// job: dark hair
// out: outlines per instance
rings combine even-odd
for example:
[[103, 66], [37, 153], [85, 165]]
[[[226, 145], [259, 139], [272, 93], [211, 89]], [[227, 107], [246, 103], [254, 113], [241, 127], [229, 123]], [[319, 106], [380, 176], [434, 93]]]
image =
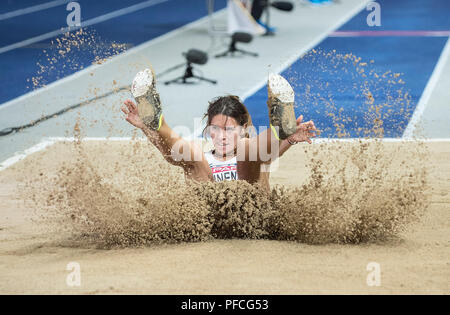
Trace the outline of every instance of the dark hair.
[[[205, 128], [203, 131], [203, 136], [205, 136], [206, 131], [212, 120], [215, 116], [221, 114], [230, 117], [234, 118], [239, 125], [243, 126], [247, 123], [247, 128], [252, 126], [251, 117], [247, 109], [238, 96], [231, 95], [224, 96], [218, 97], [209, 102], [209, 106], [206, 113], [203, 118], [203, 119], [207, 118], [207, 123]], [[248, 132], [246, 132], [245, 137], [250, 137]]]

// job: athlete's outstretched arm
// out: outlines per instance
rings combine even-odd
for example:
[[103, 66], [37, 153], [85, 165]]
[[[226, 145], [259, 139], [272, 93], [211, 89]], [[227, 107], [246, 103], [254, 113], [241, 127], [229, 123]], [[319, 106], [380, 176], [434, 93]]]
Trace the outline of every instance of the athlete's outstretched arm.
[[241, 152], [238, 148], [238, 151], [241, 155], [241, 159], [247, 161], [260, 163], [264, 163], [272, 161], [281, 156], [292, 146], [289, 142], [293, 143], [304, 142], [312, 143], [311, 137], [312, 138], [316, 136], [316, 128], [312, 120], [302, 124], [303, 114], [297, 118], [296, 123], [297, 124], [296, 131], [286, 139], [282, 140], [277, 137], [272, 129], [270, 128], [262, 132], [258, 136], [248, 139], [242, 139], [239, 145]]
[[163, 156], [169, 163], [186, 168], [191, 167], [193, 163], [201, 161], [203, 158], [203, 154], [200, 148], [193, 144], [185, 140], [172, 130], [162, 117], [161, 125], [158, 131], [152, 130], [145, 125], [139, 116], [137, 107], [134, 102], [130, 100], [126, 100], [121, 108], [122, 112], [127, 115], [125, 119], [134, 126], [142, 130], [149, 140], [156, 146]]
[[265, 163], [275, 159], [279, 154], [279, 150], [285, 140], [278, 140], [270, 129], [267, 129], [259, 134], [258, 136], [250, 138], [242, 138], [238, 143], [238, 160], [249, 162]]

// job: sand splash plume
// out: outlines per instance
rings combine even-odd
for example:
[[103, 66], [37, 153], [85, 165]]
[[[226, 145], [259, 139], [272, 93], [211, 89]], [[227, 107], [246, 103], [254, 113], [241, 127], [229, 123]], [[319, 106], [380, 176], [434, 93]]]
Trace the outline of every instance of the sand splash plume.
[[[401, 146], [393, 147], [378, 141], [365, 142], [361, 141], [354, 143], [345, 143], [339, 142], [323, 144], [308, 151], [310, 179], [303, 187], [292, 188], [276, 187], [272, 192], [276, 216], [271, 224], [275, 238], [316, 244], [321, 243], [356, 243], [383, 240], [396, 236], [407, 228], [409, 224], [418, 220], [427, 208], [428, 202], [425, 192], [427, 188], [426, 180], [427, 172], [420, 160], [424, 161], [425, 149], [418, 143], [405, 143]], [[395, 156], [405, 157], [399, 161]]]
[[[168, 164], [150, 143], [137, 141], [116, 147], [112, 155], [110, 145], [99, 145], [95, 150], [89, 149], [84, 142], [63, 145], [72, 149], [77, 160], [65, 163], [48, 185], [49, 189], [41, 193], [46, 199], [35, 204], [40, 208], [45, 207], [59, 228], [63, 227], [72, 234], [73, 239], [84, 244], [93, 244], [102, 248], [137, 246], [167, 243], [207, 241], [216, 238], [268, 239], [297, 241], [312, 244], [335, 243], [356, 243], [385, 240], [398, 235], [422, 215], [427, 206], [426, 189], [426, 170], [422, 165], [426, 150], [418, 143], [406, 143], [402, 146], [389, 146], [379, 141], [347, 143], [326, 143], [307, 147], [304, 153], [308, 159], [309, 179], [301, 186], [274, 186], [270, 193], [242, 181], [214, 183], [185, 183], [181, 170]], [[301, 169], [292, 171], [292, 176], [301, 176]], [[402, 161], [395, 158], [399, 155], [403, 156]]]
[[[323, 130], [325, 135], [341, 138], [353, 136], [375, 138], [349, 142], [330, 142], [309, 146], [301, 144], [290, 151], [307, 161], [306, 166], [297, 164], [290, 169], [289, 176], [305, 179], [304, 183], [293, 186], [273, 186], [269, 193], [244, 181], [213, 183], [186, 183], [181, 169], [168, 164], [150, 143], [137, 140], [121, 144], [103, 143], [94, 148], [81, 141], [80, 124], [76, 124], [75, 137], [79, 140], [63, 148], [73, 152], [70, 160], [60, 167], [56, 175], [48, 178], [47, 188], [32, 192], [37, 209], [45, 208], [47, 216], [72, 234], [74, 239], [102, 247], [151, 245], [162, 243], [195, 242], [218, 238], [270, 239], [296, 241], [312, 244], [335, 243], [357, 243], [384, 240], [397, 236], [421, 217], [428, 205], [426, 148], [421, 142], [387, 143], [380, 141], [384, 136], [394, 136], [401, 132], [411, 110], [411, 98], [399, 73], [377, 73], [372, 61], [368, 63], [351, 54], [343, 55], [313, 50], [302, 58], [312, 67], [316, 65], [322, 71], [311, 71], [303, 75], [290, 73], [289, 82], [301, 90], [299, 108], [308, 116], [317, 116], [321, 119], [315, 125], [333, 126]], [[356, 97], [351, 101], [357, 105], [355, 112], [347, 114], [332, 91], [339, 91]], [[330, 73], [337, 82], [322, 82], [314, 75], [320, 72]], [[364, 125], [358, 126], [357, 121], [364, 121]]]
[[107, 61], [111, 58], [124, 52], [128, 49], [127, 45], [122, 43], [112, 42], [102, 39], [100, 35], [92, 28], [83, 28], [73, 32], [67, 32], [57, 37], [48, 44], [44, 48], [40, 54], [40, 58], [36, 65], [36, 75], [31, 78], [27, 79], [29, 89], [35, 90], [46, 86], [53, 81], [63, 78], [73, 73], [84, 69], [92, 64], [101, 64]]
[[322, 132], [321, 137], [345, 138], [349, 137], [358, 138], [366, 138], [401, 137], [415, 108], [414, 99], [404, 79], [404, 74], [387, 70], [373, 60], [365, 60], [351, 53], [341, 53], [335, 50], [312, 49], [298, 60], [295, 66], [288, 69], [284, 74], [296, 92], [296, 103], [297, 111], [303, 114], [305, 118], [314, 120], [316, 125]]

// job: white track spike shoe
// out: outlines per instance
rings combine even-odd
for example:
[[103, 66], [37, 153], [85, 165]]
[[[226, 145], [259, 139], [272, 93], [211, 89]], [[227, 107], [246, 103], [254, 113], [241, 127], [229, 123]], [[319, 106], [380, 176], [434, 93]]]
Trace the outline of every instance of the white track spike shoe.
[[132, 83], [131, 92], [136, 101], [138, 109], [139, 115], [145, 125], [152, 130], [158, 131], [161, 127], [162, 121], [162, 110], [159, 93], [156, 90], [156, 80], [154, 72], [152, 68], [146, 69], [137, 73]]
[[277, 74], [270, 74], [268, 82], [268, 100], [267, 104], [269, 109], [270, 125], [271, 128], [278, 140], [282, 140], [286, 139], [291, 135], [295, 133], [297, 129], [296, 119], [294, 109], [295, 94], [291, 86], [285, 78]]

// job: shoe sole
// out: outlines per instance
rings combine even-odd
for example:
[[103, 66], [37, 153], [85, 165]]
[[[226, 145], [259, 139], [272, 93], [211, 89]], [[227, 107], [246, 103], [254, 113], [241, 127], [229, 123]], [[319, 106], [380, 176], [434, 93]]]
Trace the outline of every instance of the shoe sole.
[[293, 89], [286, 79], [279, 75], [275, 74], [270, 74], [268, 82], [268, 100], [267, 105], [268, 105], [271, 128], [278, 140], [283, 140], [288, 138], [288, 137], [296, 132], [297, 128], [294, 106], [295, 95]]
[[131, 90], [132, 94], [136, 101], [138, 109], [139, 116], [147, 127], [153, 130], [159, 130], [162, 122], [162, 109], [159, 95], [155, 88], [156, 83], [154, 71], [151, 69], [146, 69], [137, 73], [133, 81]]

